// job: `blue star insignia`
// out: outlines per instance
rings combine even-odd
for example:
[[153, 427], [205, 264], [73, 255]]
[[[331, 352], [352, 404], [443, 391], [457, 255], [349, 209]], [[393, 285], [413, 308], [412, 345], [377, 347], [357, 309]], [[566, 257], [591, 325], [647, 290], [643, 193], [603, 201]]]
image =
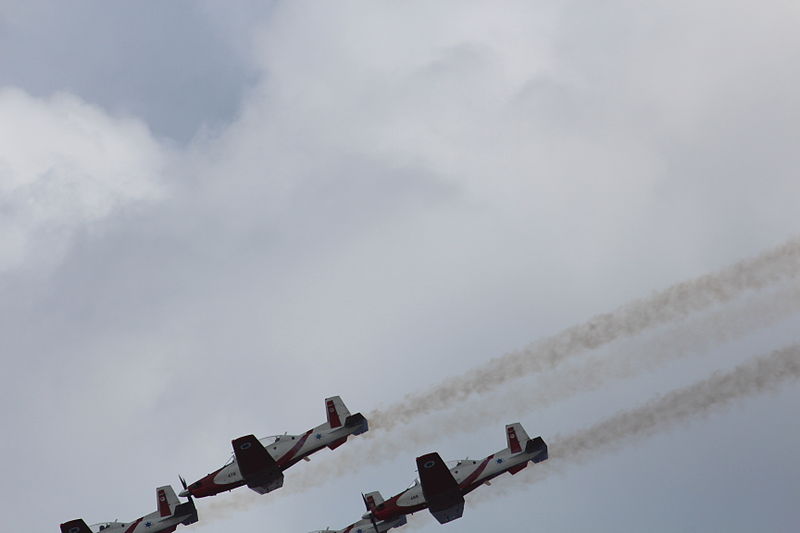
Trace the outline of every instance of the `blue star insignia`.
[[504, 459], [498, 458], [496, 461], [497, 464], [502, 464], [503, 460]]
[[149, 521], [145, 523], [145, 527], [148, 528], [150, 528], [152, 525], [153, 524]]
[[315, 438], [319, 440], [320, 439], [322, 438], [322, 435], [318, 433], [318, 434], [315, 435]]

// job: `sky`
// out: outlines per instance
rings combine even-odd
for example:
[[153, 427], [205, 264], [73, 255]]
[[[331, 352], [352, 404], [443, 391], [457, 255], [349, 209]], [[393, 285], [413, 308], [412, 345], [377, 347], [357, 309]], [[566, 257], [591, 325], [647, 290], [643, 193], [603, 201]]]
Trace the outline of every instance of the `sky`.
[[[336, 395], [374, 421], [371, 432], [288, 470], [283, 489], [262, 497], [240, 490], [197, 501], [200, 533], [342, 529], [363, 514], [360, 492], [380, 490], [387, 498], [411, 484], [416, 456], [437, 450], [445, 460], [489, 455], [505, 446], [503, 425], [518, 421], [550, 444], [551, 460], [470, 494], [463, 518], [443, 526], [421, 511], [401, 531], [541, 530], [551, 532], [798, 531], [800, 480], [797, 372], [760, 364], [758, 376], [734, 368], [798, 342], [800, 299], [799, 219], [800, 45], [798, 2], [573, 0], [527, 1], [190, 1], [122, 3], [0, 0], [0, 419], [4, 462], [1, 507], [8, 531], [54, 531], [67, 519], [128, 521], [155, 510], [154, 487], [199, 478], [227, 461], [233, 437], [302, 432], [324, 421], [324, 397]], [[622, 433], [600, 431], [616, 420], [641, 421]]]

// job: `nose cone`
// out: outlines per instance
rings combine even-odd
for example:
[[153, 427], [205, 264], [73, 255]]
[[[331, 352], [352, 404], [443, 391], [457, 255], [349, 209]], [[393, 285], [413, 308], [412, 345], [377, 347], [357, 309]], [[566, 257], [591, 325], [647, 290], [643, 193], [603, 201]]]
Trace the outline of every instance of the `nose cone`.
[[179, 496], [182, 497], [187, 497], [191, 494], [189, 490], [187, 489], [179, 493]]

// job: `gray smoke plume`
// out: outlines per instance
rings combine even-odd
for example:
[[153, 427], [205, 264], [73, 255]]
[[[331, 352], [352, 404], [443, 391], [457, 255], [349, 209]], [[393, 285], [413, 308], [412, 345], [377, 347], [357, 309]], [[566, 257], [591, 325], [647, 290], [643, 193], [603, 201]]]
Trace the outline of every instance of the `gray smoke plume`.
[[[506, 495], [512, 490], [519, 490], [521, 484], [528, 485], [544, 480], [549, 476], [597, 457], [633, 444], [637, 441], [670, 429], [678, 424], [722, 410], [735, 400], [776, 390], [781, 385], [800, 378], [800, 345], [792, 345], [738, 366], [728, 373], [718, 373], [707, 379], [652, 400], [638, 408], [621, 412], [590, 427], [567, 436], [559, 436], [548, 440], [549, 460], [528, 468], [514, 476], [503, 476], [494, 481], [491, 488], [482, 488], [467, 497], [467, 506], [472, 508]], [[420, 513], [423, 520], [415, 525], [423, 527], [429, 517], [424, 513]]]
[[[710, 414], [731, 405], [734, 400], [776, 390], [781, 385], [800, 378], [800, 345], [795, 344], [743, 363], [727, 373], [717, 373], [709, 378], [650, 401], [635, 409], [623, 411], [572, 435], [547, 438], [550, 458], [547, 462], [529, 468], [513, 477], [498, 478], [491, 490], [481, 490], [481, 497], [469, 502], [473, 506], [503, 495], [521, 482], [529, 484], [539, 481], [566, 468], [635, 443], [637, 439], [645, 438], [674, 427], [680, 423]], [[287, 484], [281, 491], [262, 498], [248, 494], [227, 501], [213, 502], [204, 507], [203, 517], [205, 521], [216, 519], [238, 509], [246, 509], [259, 502], [269, 500], [281, 493], [285, 495], [300, 491], [307, 487]]]
[[800, 343], [774, 351], [768, 355], [756, 358], [738, 366], [730, 372], [716, 374], [709, 378], [651, 401], [636, 409], [621, 412], [598, 424], [567, 437], [554, 439], [551, 455], [554, 463], [561, 461], [573, 463], [579, 463], [601, 450], [608, 451], [626, 445], [629, 439], [647, 437], [670, 428], [686, 419], [704, 415], [729, 404], [735, 399], [776, 390], [778, 386], [788, 381], [794, 381], [800, 377]]
[[505, 423], [581, 393], [598, 389], [612, 381], [629, 378], [651, 371], [671, 361], [691, 355], [695, 357], [715, 347], [777, 322], [800, 311], [800, 286], [782, 284], [767, 292], [755, 293], [705, 315], [682, 320], [645, 338], [629, 339], [621, 346], [614, 345], [613, 352], [602, 357], [587, 360], [578, 365], [553, 370], [533, 386], [526, 382], [508, 384], [502, 391], [492, 395], [485, 394], [478, 400], [461, 403], [450, 409], [427, 414], [426, 422], [406, 425], [394, 438], [355, 439], [337, 451], [335, 457], [310, 464], [293, 478], [292, 485], [300, 490], [318, 485], [322, 481], [349, 474], [365, 464], [373, 465], [393, 458], [401, 454], [417, 454], [430, 451], [427, 447], [443, 434], [452, 435], [471, 431], [475, 428], [496, 423], [498, 413], [502, 413]]
[[[582, 352], [596, 348], [621, 338], [638, 334], [645, 330], [731, 300], [746, 291], [757, 290], [787, 279], [795, 278], [800, 270], [800, 239], [793, 239], [781, 246], [716, 272], [672, 286], [649, 297], [631, 302], [612, 312], [599, 315], [521, 350], [493, 359], [488, 363], [463, 375], [449, 379], [425, 392], [407, 395], [402, 402], [368, 414], [373, 429], [389, 429], [400, 424], [407, 424], [418, 415], [447, 407], [472, 395], [487, 392], [513, 379], [552, 369], [565, 360]], [[374, 431], [367, 434], [372, 437], [378, 436]]]
[[[761, 393], [775, 388], [784, 382], [800, 378], [800, 345], [793, 345], [745, 363], [728, 373], [716, 374], [708, 379], [653, 400], [636, 409], [622, 412], [589, 428], [568, 436], [549, 439], [550, 461], [515, 476], [532, 482], [570, 465], [592, 456], [624, 446], [636, 438], [641, 438], [669, 428], [680, 422], [712, 411], [730, 403], [733, 399]], [[295, 476], [288, 473], [286, 487], [264, 498], [248, 492], [237, 494], [226, 500], [213, 501], [205, 507], [204, 519], [211, 520], [225, 516], [234, 511], [246, 509], [259, 502], [304, 491], [336, 476], [348, 475], [362, 466], [407, 450], [410, 443], [404, 438], [386, 439], [380, 443], [366, 443], [373, 450], [357, 450], [365, 445], [363, 441], [355, 441], [349, 444], [352, 449], [321, 464], [314, 465]], [[505, 484], [501, 484], [490, 494], [501, 495]]]
[[[430, 424], [437, 428], [437, 432], [456, 433], [495, 418], [500, 411], [507, 417], [518, 417], [588, 391], [599, 389], [612, 381], [630, 378], [649, 372], [669, 362], [689, 356], [695, 357], [733, 340], [776, 323], [800, 312], [800, 286], [792, 284], [767, 293], [759, 293], [692, 320], [683, 320], [643, 339], [630, 339], [620, 346], [615, 345], [611, 353], [550, 372], [532, 386], [526, 382], [510, 384], [498, 393], [450, 410], [433, 414]], [[403, 429], [403, 437], [412, 442], [430, 442], [431, 436], [423, 431]]]
[[738, 366], [728, 373], [718, 373], [707, 379], [652, 400], [638, 408], [621, 412], [590, 427], [567, 436], [558, 436], [548, 441], [550, 459], [546, 462], [526, 470], [512, 478], [506, 477], [505, 483], [495, 483], [494, 490], [482, 492], [481, 501], [501, 495], [512, 486], [518, 486], [519, 482], [532, 483], [598, 456], [629, 446], [639, 440], [670, 429], [683, 422], [705, 416], [729, 406], [737, 399], [777, 390], [779, 386], [800, 378], [800, 344], [795, 344], [754, 359]]
[[428, 423], [407, 425], [397, 438], [373, 440], [363, 439], [368, 433], [352, 440], [329, 457], [319, 456], [309, 464], [287, 472], [285, 487], [263, 498], [244, 490], [206, 504], [204, 514], [207, 519], [221, 517], [264, 501], [304, 491], [341, 476], [349, 475], [366, 465], [373, 465], [405, 453], [421, 453], [443, 433], [460, 433], [493, 420], [499, 411], [508, 419], [526, 414], [582, 392], [599, 388], [613, 379], [622, 379], [643, 373], [669, 361], [706, 350], [758, 329], [775, 323], [800, 310], [800, 286], [793, 283], [775, 286], [768, 292], [754, 293], [704, 316], [682, 320], [644, 339], [627, 340], [625, 345], [614, 347], [613, 353], [598, 359], [591, 359], [576, 367], [563, 368], [550, 373], [534, 387], [524, 384], [513, 384], [499, 395], [461, 404], [454, 410], [439, 412]]

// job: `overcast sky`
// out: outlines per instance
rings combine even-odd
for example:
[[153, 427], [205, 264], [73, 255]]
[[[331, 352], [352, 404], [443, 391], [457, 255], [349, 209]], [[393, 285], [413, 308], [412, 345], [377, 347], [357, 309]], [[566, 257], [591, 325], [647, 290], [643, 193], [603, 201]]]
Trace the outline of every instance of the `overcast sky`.
[[[200, 477], [224, 464], [235, 436], [302, 432], [324, 420], [323, 397], [340, 394], [353, 412], [389, 407], [499, 356], [659, 290], [761, 253], [800, 235], [800, 98], [800, 4], [794, 1], [535, 1], [145, 2], [131, 3], [0, 0], [0, 413], [4, 531], [54, 531], [66, 519], [130, 520], [155, 510], [154, 487]], [[343, 528], [363, 514], [360, 492], [378, 490], [390, 497], [414, 480], [414, 457], [436, 449], [446, 459], [483, 456], [505, 447], [503, 424], [520, 420], [531, 435], [552, 440], [798, 340], [800, 312], [794, 278], [586, 354], [553, 373], [526, 377], [386, 433], [376, 430], [368, 445], [393, 444], [399, 451], [384, 460], [355, 462], [345, 475], [306, 490], [288, 490], [306, 468], [335, 463], [358, 439], [288, 470], [284, 490], [253, 499], [244, 489], [197, 502], [202, 533], [285, 531]], [[798, 532], [800, 488], [800, 389], [792, 379], [780, 387], [576, 463], [533, 483], [515, 478], [474, 492], [461, 519], [442, 527], [423, 511], [402, 531], [697, 532]], [[524, 391], [553, 389], [590, 361], [603, 370], [625, 354], [669, 353], [680, 338], [685, 355], [542, 405], [527, 401]], [[455, 420], [479, 409], [489, 413], [453, 434], [436, 420]], [[740, 325], [724, 335], [704, 324], [728, 324], [735, 309]]]

